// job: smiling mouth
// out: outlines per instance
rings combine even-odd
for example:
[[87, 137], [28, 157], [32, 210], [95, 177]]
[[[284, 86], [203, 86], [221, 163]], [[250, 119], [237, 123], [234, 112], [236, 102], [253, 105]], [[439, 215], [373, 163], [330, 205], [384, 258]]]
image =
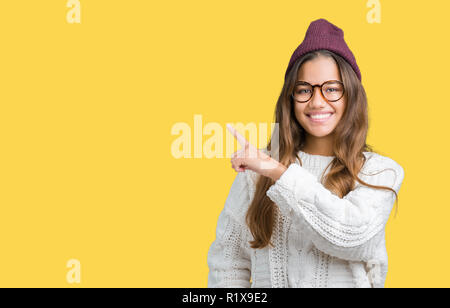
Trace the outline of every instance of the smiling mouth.
[[312, 116], [307, 114], [307, 118], [308, 117], [310, 121], [315, 122], [324, 122], [328, 120], [332, 117], [334, 113], [327, 113], [329, 114], [318, 116], [320, 117], [312, 117]]

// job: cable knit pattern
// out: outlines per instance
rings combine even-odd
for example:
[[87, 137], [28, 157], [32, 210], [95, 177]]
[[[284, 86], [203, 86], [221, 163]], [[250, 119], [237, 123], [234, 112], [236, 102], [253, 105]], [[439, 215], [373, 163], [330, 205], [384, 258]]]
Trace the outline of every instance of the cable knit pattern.
[[[302, 167], [298, 162], [291, 164], [278, 180], [267, 190], [267, 195], [277, 206], [276, 223], [272, 237], [275, 247], [268, 246], [263, 249], [251, 249], [248, 242], [253, 239], [245, 223], [245, 215], [255, 192], [255, 184], [259, 175], [249, 170], [237, 174], [217, 223], [216, 238], [208, 251], [208, 263], [210, 270], [208, 278], [208, 287], [383, 287], [387, 272], [387, 258], [384, 229], [395, 201], [395, 196], [392, 191], [371, 188], [357, 183], [355, 189], [342, 198], [327, 190], [320, 181], [322, 174], [327, 175], [329, 165], [334, 157], [309, 154], [299, 151]], [[387, 157], [371, 152], [364, 152], [367, 160], [359, 175], [361, 179], [370, 184], [391, 187], [398, 193], [404, 177], [404, 170], [399, 164]]]
[[274, 237], [275, 241], [274, 245], [275, 247], [269, 250], [269, 254], [271, 271], [271, 276], [272, 286], [280, 288], [287, 287], [288, 284], [287, 279], [287, 252], [288, 232], [290, 224], [290, 218], [276, 213], [276, 224], [274, 230]]

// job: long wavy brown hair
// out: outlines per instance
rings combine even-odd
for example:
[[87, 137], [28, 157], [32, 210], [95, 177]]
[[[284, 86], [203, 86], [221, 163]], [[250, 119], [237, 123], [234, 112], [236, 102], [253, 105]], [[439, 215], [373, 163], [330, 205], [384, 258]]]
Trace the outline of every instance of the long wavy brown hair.
[[[328, 50], [317, 50], [307, 54], [297, 60], [286, 76], [284, 84], [275, 109], [275, 123], [279, 123], [279, 146], [278, 151], [280, 163], [287, 167], [298, 159], [302, 166], [301, 158], [297, 154], [302, 150], [306, 140], [305, 131], [295, 117], [294, 108], [294, 103], [291, 97], [297, 77], [298, 71], [302, 64], [321, 55], [333, 58], [338, 67], [345, 90], [346, 105], [343, 116], [335, 128], [333, 148], [335, 157], [330, 164], [328, 173], [322, 181], [324, 187], [333, 192], [341, 198], [348, 194], [356, 185], [355, 181], [367, 186], [378, 189], [387, 189], [393, 191], [396, 196], [396, 203], [398, 203], [397, 193], [390, 187], [370, 185], [357, 177], [366, 160], [363, 152], [375, 152], [371, 146], [366, 143], [368, 127], [368, 109], [366, 92], [352, 68], [342, 57]], [[249, 242], [252, 248], [263, 248], [270, 244], [273, 248], [271, 240], [276, 214], [276, 205], [266, 194], [267, 190], [276, 182], [268, 177], [260, 176], [256, 183], [254, 197], [246, 214], [246, 222], [255, 240]], [[271, 150], [272, 139], [270, 139], [267, 146], [267, 150]]]

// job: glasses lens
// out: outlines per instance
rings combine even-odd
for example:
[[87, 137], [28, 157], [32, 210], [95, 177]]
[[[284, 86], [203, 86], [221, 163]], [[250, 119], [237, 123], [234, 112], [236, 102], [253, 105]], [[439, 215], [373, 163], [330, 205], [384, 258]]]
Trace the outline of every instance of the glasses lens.
[[311, 97], [312, 93], [312, 88], [310, 85], [304, 84], [297, 84], [294, 90], [294, 97], [297, 101], [304, 102], [308, 101]]
[[324, 84], [322, 88], [323, 94], [326, 99], [331, 101], [335, 101], [340, 99], [343, 95], [344, 91], [344, 88], [342, 83], [334, 82], [329, 82], [325, 84]]

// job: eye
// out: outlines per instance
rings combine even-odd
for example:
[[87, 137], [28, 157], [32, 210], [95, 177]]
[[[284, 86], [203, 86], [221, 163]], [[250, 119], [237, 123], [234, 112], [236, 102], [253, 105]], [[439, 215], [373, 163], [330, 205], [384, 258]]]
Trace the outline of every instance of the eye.
[[309, 89], [298, 89], [296, 92], [300, 94], [307, 93], [311, 90]]

